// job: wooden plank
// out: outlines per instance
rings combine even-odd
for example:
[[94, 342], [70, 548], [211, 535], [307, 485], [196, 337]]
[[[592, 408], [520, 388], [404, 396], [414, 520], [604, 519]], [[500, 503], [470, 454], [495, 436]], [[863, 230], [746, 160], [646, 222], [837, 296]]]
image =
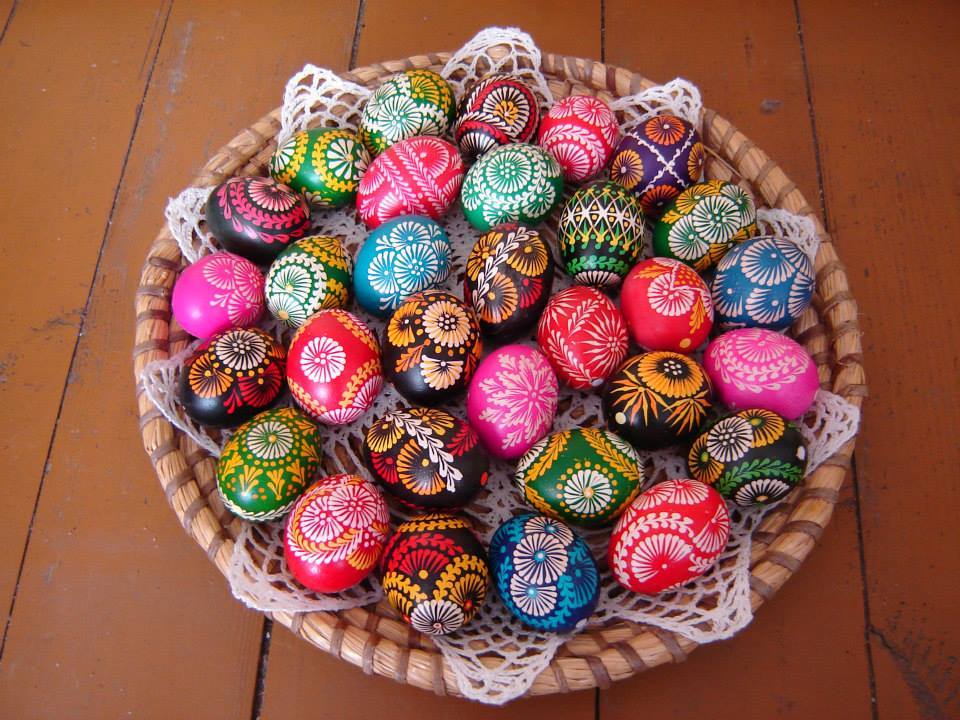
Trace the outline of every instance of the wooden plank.
[[73, 5], [45, 2], [19, 4], [0, 47], [0, 65], [4, 78], [0, 86], [0, 147], [7, 169], [0, 178], [0, 197], [5, 198], [0, 230], [4, 245], [16, 260], [0, 264], [0, 336], [0, 406], [27, 412], [0, 412], [0, 452], [5, 460], [5, 481], [0, 484], [0, 504], [4, 509], [4, 522], [0, 524], [0, 544], [9, 550], [0, 556], [0, 608], [9, 609], [21, 561], [21, 549], [28, 531], [87, 295], [129, 140], [165, 18], [167, 4], [159, 0], [146, 3], [117, 3], [109, 25], [97, 14]]
[[[601, 692], [600, 717], [612, 720], [652, 714], [679, 717], [705, 716], [720, 718], [769, 717], [870, 717], [869, 678], [864, 642], [855, 509], [849, 484], [820, 546], [799, 572], [767, 607], [762, 608], [750, 627], [731, 640], [698, 649], [684, 665], [662, 667]], [[722, 113], [777, 161], [816, 207], [818, 196], [815, 150], [809, 120], [804, 73], [793, 8], [788, 5], [760, 7], [748, 2], [732, 2], [705, 18], [703, 8], [686, 5], [671, 5], [670, 28], [683, 29], [682, 34], [648, 32], [647, 18], [630, 1], [606, 0], [606, 60], [638, 70], [661, 82], [679, 74], [698, 84], [706, 104]]]
[[960, 101], [956, 92], [960, 71], [943, 53], [960, 42], [960, 17], [954, 2], [800, 4], [830, 226], [860, 304], [866, 371], [871, 394], [856, 455], [860, 486], [863, 540], [870, 616], [870, 641], [876, 674], [877, 707], [881, 717], [931, 718], [960, 716], [960, 674], [956, 657], [959, 646], [960, 558], [957, 554], [956, 509], [960, 501], [960, 486], [956, 481], [960, 452], [956, 429], [960, 423], [957, 372], [960, 289], [956, 271], [960, 256], [955, 238], [960, 234], [960, 209], [956, 201], [956, 165], [960, 147], [955, 130]]
[[[161, 223], [165, 199], [185, 186], [210, 153], [279, 102], [284, 80], [307, 60], [342, 67], [347, 66], [357, 6], [325, 4], [283, 14], [266, 5], [231, 11], [219, 3], [177, 3], [172, 14], [122, 186], [63, 408], [14, 610], [0, 676], [0, 715], [7, 717], [245, 717], [250, 716], [261, 638], [262, 615], [247, 610], [231, 598], [224, 579], [181, 530], [141, 449], [130, 372], [134, 292], [146, 250]], [[87, 10], [91, 22], [116, 30], [115, 18]], [[321, 28], [333, 41], [317, 43], [318, 33], [304, 29]], [[78, 175], [69, 188], [85, 186]]]
[[[316, 713], [317, 703], [336, 712], [338, 718], [370, 718], [388, 714], [395, 719], [421, 717], [427, 708], [430, 716], [463, 718], [510, 717], [521, 711], [529, 718], [594, 718], [594, 692], [536, 698], [505, 708], [493, 708], [456, 699], [435, 697], [429, 693], [385, 679], [372, 679], [363, 675], [360, 670], [306, 645], [283, 628], [275, 628], [264, 687], [263, 718], [283, 718]], [[598, 58], [600, 50], [599, 2], [586, 3], [564, 0], [547, 6], [501, 0], [479, 4], [456, 4], [434, 0], [427, 2], [382, 0], [366, 2], [357, 65], [441, 50], [456, 49], [483, 27], [494, 25], [518, 26], [531, 34], [543, 50]]]

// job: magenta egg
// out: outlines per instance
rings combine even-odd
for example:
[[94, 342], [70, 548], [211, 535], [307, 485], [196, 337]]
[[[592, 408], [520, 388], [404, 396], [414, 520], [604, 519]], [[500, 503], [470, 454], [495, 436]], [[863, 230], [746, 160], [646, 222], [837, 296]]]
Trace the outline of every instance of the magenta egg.
[[207, 339], [219, 332], [232, 328], [249, 326], [257, 322], [264, 310], [264, 278], [259, 269], [250, 261], [240, 256], [224, 252], [219, 252], [204, 257], [184, 269], [174, 285], [171, 304], [174, 317], [187, 332], [198, 338]]
[[546, 357], [536, 349], [523, 345], [507, 345], [492, 352], [480, 364], [470, 384], [467, 399], [467, 414], [469, 422], [492, 455], [503, 459], [514, 459], [521, 456], [550, 431], [558, 403], [558, 381]]
[[704, 356], [704, 366], [713, 383], [717, 395], [724, 404], [734, 410], [759, 408], [777, 413], [788, 419], [795, 419], [804, 415], [813, 403], [819, 384], [819, 379], [815, 363], [807, 351], [793, 339], [774, 331], [758, 328], [745, 328], [724, 333], [709, 343]]

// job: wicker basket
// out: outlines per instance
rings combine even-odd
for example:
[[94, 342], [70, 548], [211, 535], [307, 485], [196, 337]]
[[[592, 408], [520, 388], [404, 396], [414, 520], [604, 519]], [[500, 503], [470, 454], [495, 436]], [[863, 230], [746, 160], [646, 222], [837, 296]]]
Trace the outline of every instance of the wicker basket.
[[[776, 163], [726, 120], [708, 109], [703, 116], [703, 140], [708, 150], [707, 175], [747, 184], [765, 205], [812, 217], [822, 240], [815, 262], [817, 289], [812, 306], [794, 326], [794, 336], [810, 351], [818, 366], [821, 385], [859, 407], [866, 392], [856, 305], [833, 245], [806, 199]], [[275, 613], [273, 619], [320, 648], [374, 673], [442, 694], [460, 694], [454, 676], [431, 640], [402, 623], [386, 603], [337, 612]], [[138, 406], [143, 442], [169, 502], [186, 530], [221, 571], [226, 573], [240, 521], [224, 508], [216, 491], [215, 460], [161, 416], [138, 385]], [[754, 610], [771, 598], [802, 563], [829, 522], [854, 449], [853, 439], [820, 467], [767, 517], [753, 535], [751, 600]], [[604, 686], [656, 665], [684, 660], [697, 644], [668, 632], [622, 621], [604, 628], [582, 632], [567, 642], [528, 690], [533, 695]], [[170, 294], [181, 264], [181, 251], [165, 226], [149, 248], [136, 297], [136, 331], [134, 367], [137, 378], [146, 364], [182, 350], [191, 339], [178, 327], [171, 332]], [[654, 84], [634, 72], [584, 59], [544, 54], [541, 69], [555, 97], [588, 93], [606, 99], [633, 94]], [[264, 174], [276, 146], [275, 136], [281, 126], [277, 109], [244, 130], [210, 159], [192, 185], [211, 186], [233, 175]], [[372, 87], [388, 75], [410, 68], [440, 69], [450, 56], [441, 52], [356, 69], [344, 77]]]

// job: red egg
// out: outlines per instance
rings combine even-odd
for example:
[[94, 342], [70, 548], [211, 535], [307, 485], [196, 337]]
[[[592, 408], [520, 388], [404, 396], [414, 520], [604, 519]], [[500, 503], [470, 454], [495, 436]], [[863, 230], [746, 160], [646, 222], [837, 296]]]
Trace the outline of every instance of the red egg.
[[641, 493], [620, 517], [611, 535], [608, 554], [609, 567], [618, 583], [629, 590], [646, 595], [651, 595], [679, 587], [708, 571], [726, 546], [730, 536], [730, 518], [724, 499], [716, 490], [696, 480], [679, 479], [664, 481]]
[[537, 341], [561, 381], [571, 387], [584, 390], [599, 387], [622, 362], [627, 352], [628, 339], [623, 317], [609, 298], [596, 288], [582, 285], [574, 285], [556, 294], [549, 300], [538, 324]]
[[372, 571], [381, 556], [389, 531], [389, 515], [387, 506], [378, 488], [367, 480], [356, 475], [340, 474], [318, 480], [299, 498], [288, 516], [284, 538], [284, 557], [290, 571], [302, 585], [317, 592], [326, 593], [340, 592], [359, 583]]
[[329, 309], [314, 314], [300, 327], [292, 339], [288, 353], [287, 380], [294, 399], [301, 408], [321, 422], [332, 425], [347, 424], [359, 418], [373, 403], [382, 388], [383, 380], [379, 346], [375, 336], [360, 319], [345, 310]]
[[619, 137], [619, 126], [614, 114], [606, 103], [598, 98], [582, 95], [572, 95], [559, 100], [541, 120], [538, 133], [538, 143], [558, 161], [563, 169], [565, 179], [572, 182], [583, 182], [597, 176], [604, 169], [612, 154]]
[[691, 353], [705, 341], [713, 325], [714, 311], [710, 291], [701, 277], [691, 268], [679, 260], [657, 257], [640, 262], [632, 268], [623, 281], [621, 293], [621, 309], [631, 338], [644, 349]]

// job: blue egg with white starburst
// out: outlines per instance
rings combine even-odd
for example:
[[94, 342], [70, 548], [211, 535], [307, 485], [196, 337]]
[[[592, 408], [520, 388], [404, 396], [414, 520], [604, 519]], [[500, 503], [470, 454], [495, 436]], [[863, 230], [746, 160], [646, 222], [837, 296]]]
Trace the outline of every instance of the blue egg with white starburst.
[[749, 327], [782, 330], [787, 328], [798, 319], [810, 304], [815, 284], [813, 264], [800, 246], [784, 238], [772, 236], [748, 240], [734, 247], [719, 261], [712, 286], [712, 292], [715, 309], [715, 324], [722, 330]]
[[362, 307], [375, 316], [386, 318], [410, 295], [439, 285], [448, 278], [452, 257], [451, 245], [444, 229], [432, 219], [421, 216], [403, 216], [384, 223], [370, 233], [356, 257], [354, 275], [354, 289], [357, 300]]
[[525, 513], [507, 520], [499, 527], [490, 542], [489, 559], [493, 580], [501, 599], [510, 612], [529, 628], [561, 633], [570, 632], [581, 627], [595, 610], [599, 595], [599, 575], [597, 566], [586, 543], [563, 522], [538, 513]]

